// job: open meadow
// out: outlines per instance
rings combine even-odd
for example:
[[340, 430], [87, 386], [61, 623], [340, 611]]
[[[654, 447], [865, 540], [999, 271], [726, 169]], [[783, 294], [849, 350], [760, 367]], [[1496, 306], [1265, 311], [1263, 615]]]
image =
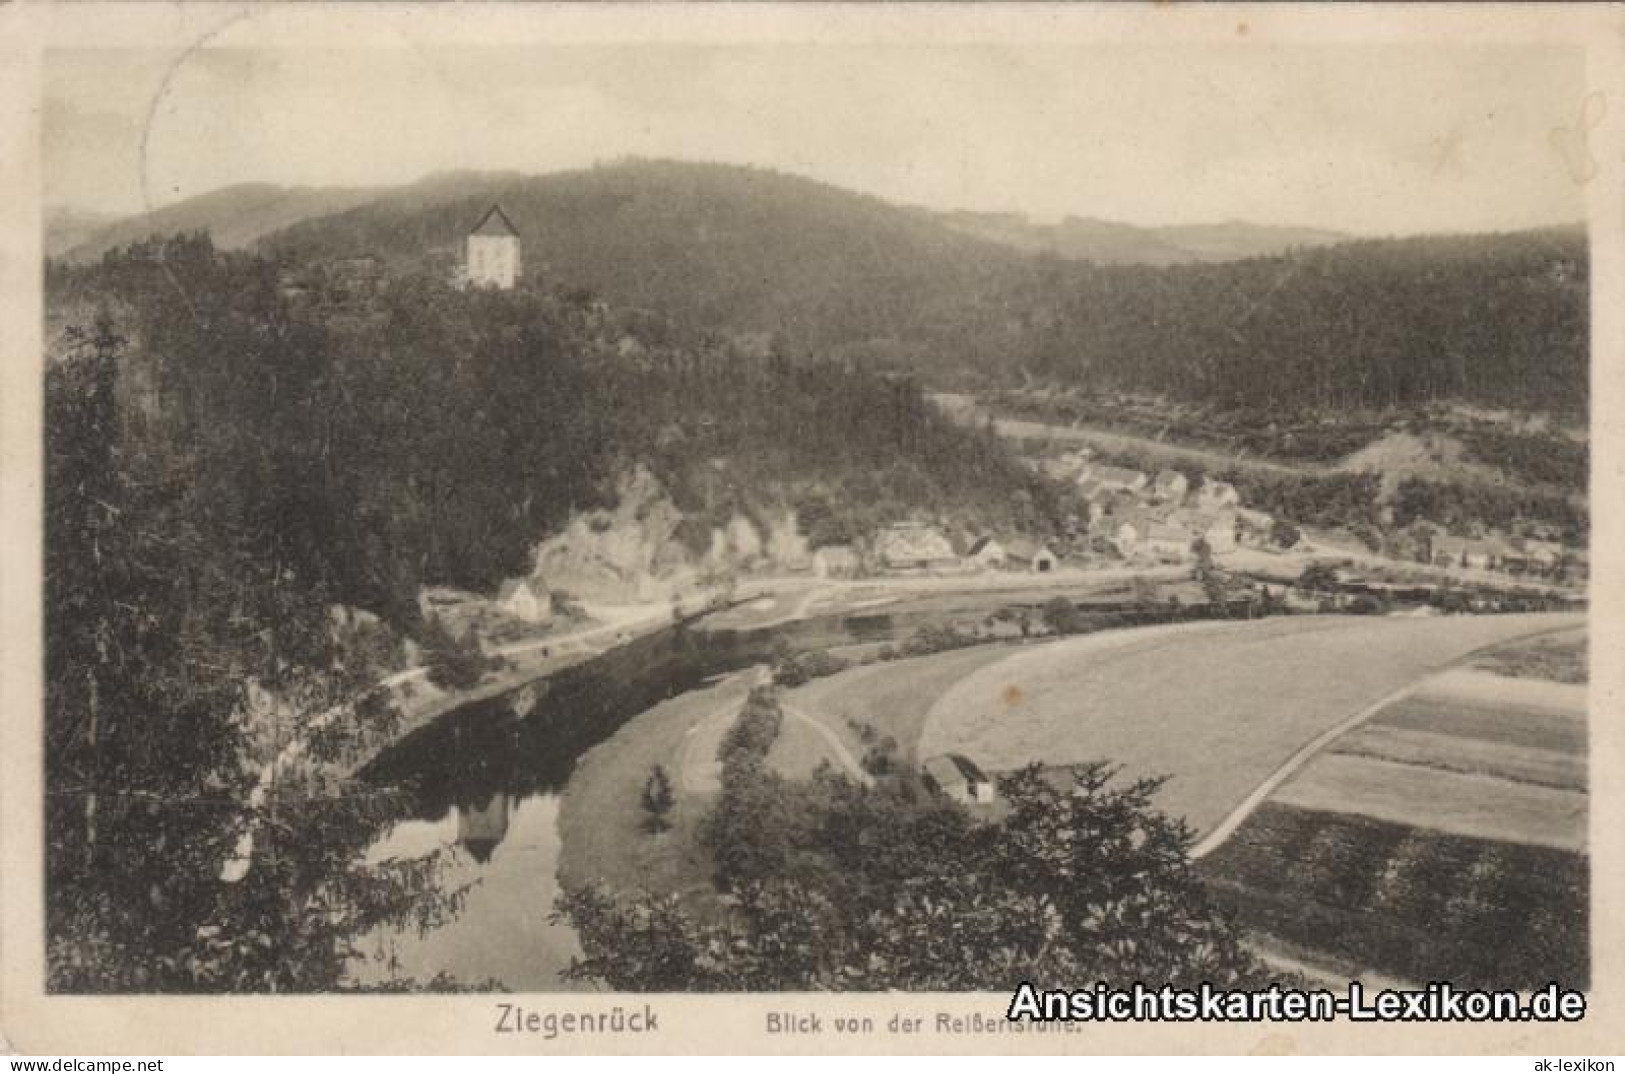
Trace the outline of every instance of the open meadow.
[[1409, 685], [1484, 647], [1578, 624], [1578, 616], [1546, 614], [1418, 619], [1363, 617], [1293, 617], [1241, 623], [1202, 623], [1093, 635], [1028, 649], [969, 674], [944, 691], [927, 713], [917, 748], [919, 757], [959, 751], [990, 771], [1011, 770], [1033, 762], [1054, 766], [1105, 759], [1122, 766], [1126, 777], [1169, 775], [1157, 802], [1202, 833], [1223, 821], [1246, 797], [1308, 744]]
[[[559, 880], [565, 888], [601, 882], [619, 890], [682, 893], [703, 903], [710, 894], [711, 862], [699, 832], [716, 796], [715, 754], [722, 735], [738, 713], [754, 676], [743, 672], [661, 703], [636, 717], [582, 757], [560, 801], [558, 819], [560, 835]], [[671, 828], [659, 833], [648, 831], [640, 794], [655, 764], [668, 770], [675, 802], [667, 818]]]
[[[870, 746], [861, 728], [867, 724], [878, 738], [891, 737], [897, 744], [897, 759], [905, 764], [916, 765], [922, 760], [915, 748], [928, 712], [935, 699], [956, 682], [975, 671], [1009, 657], [1014, 651], [1010, 645], [988, 644], [905, 660], [867, 664], [804, 684], [785, 693], [785, 708], [822, 724], [859, 758]], [[823, 758], [838, 764], [825, 739], [809, 731], [801, 721], [790, 720], [769, 756], [769, 764], [790, 777], [807, 773]]]

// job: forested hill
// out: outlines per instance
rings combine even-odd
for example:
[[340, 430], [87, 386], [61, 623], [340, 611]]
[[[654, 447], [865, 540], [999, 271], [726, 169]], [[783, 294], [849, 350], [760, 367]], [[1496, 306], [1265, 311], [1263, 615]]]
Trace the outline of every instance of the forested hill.
[[1010, 301], [1026, 310], [1020, 365], [1031, 373], [1065, 382], [1153, 392], [1226, 406], [1320, 410], [1390, 406], [1452, 400], [1584, 416], [1588, 395], [1588, 254], [1584, 232], [1577, 228], [1503, 234], [1364, 241], [1227, 264], [1148, 267], [1051, 266], [1019, 285]]
[[[1034, 377], [1066, 385], [1160, 393], [1193, 402], [1309, 411], [1456, 401], [1583, 415], [1587, 403], [1588, 257], [1581, 228], [1322, 244], [1330, 233], [1269, 232], [1272, 241], [1304, 243], [1266, 257], [1184, 264], [1118, 264], [1122, 235], [1097, 236], [1098, 261], [1082, 239], [1063, 256], [953, 226], [950, 218], [773, 171], [715, 164], [633, 161], [544, 177], [471, 173], [433, 178], [318, 215], [313, 203], [281, 205], [299, 221], [258, 239], [259, 249], [290, 265], [372, 253], [397, 270], [451, 271], [463, 234], [493, 200], [500, 201], [523, 235], [525, 272], [534, 284], [584, 286], [616, 305], [656, 310], [683, 327], [720, 330], [756, 344], [773, 338], [783, 353], [849, 359], [871, 368], [909, 371], [942, 388], [1021, 384]], [[1240, 250], [1256, 241], [1223, 224], [1215, 229], [1156, 229], [1145, 234], [1207, 251]], [[1183, 258], [1165, 249], [1150, 260]]]
[[[568, 290], [458, 291], [436, 275], [401, 276], [369, 306], [301, 312], [281, 294], [277, 263], [251, 253], [218, 253], [203, 235], [115, 254], [92, 266], [59, 267], [47, 278], [47, 305], [61, 311], [53, 379], [69, 384], [74, 370], [109, 365], [121, 400], [115, 445], [132, 485], [175, 491], [151, 529], [160, 533], [167, 520], [210, 528], [207, 538], [236, 549], [251, 547], [333, 598], [410, 622], [419, 585], [440, 583], [485, 590], [530, 569], [532, 547], [589, 508], [614, 505], [620, 480], [637, 469], [651, 474], [684, 518], [677, 534], [697, 562], [716, 530], [739, 516], [767, 531], [772, 520], [796, 516], [815, 545], [864, 538], [886, 523], [920, 515], [960, 530], [1053, 532], [1059, 519], [1053, 493], [988, 430], [959, 427], [928, 402], [914, 383], [847, 364], [756, 356], [717, 341], [676, 343], [685, 334], [654, 319], [603, 311]], [[71, 455], [82, 432], [66, 421], [52, 431], [54, 448]], [[620, 346], [630, 331], [645, 340], [629, 355]], [[98, 328], [97, 310], [114, 319]]]
[[1239, 220], [1210, 224], [1145, 227], [1104, 220], [1069, 216], [1053, 224], [1036, 223], [1018, 213], [946, 212], [938, 217], [954, 229], [1032, 253], [1050, 253], [1061, 257], [1104, 264], [1136, 264], [1159, 265], [1232, 260], [1280, 254], [1295, 248], [1327, 245], [1351, 240], [1351, 235], [1319, 229], [1258, 225]]
[[942, 217], [775, 172], [722, 165], [632, 162], [541, 177], [465, 177], [466, 195], [407, 190], [333, 216], [303, 222], [265, 240], [267, 250], [292, 261], [372, 253], [390, 260], [450, 265], [464, 231], [495, 198], [523, 233], [527, 275], [589, 287], [615, 303], [657, 309], [682, 324], [778, 338], [788, 354], [819, 352], [919, 374], [938, 385], [1012, 384], [1031, 376], [1094, 387], [1160, 392], [1189, 400], [1298, 409], [1404, 405], [1447, 399], [1583, 415], [1586, 406], [1588, 261], [1585, 236], [1579, 227], [1505, 234], [1376, 240], [1299, 247], [1274, 256], [1210, 263], [1151, 265], [1100, 264], [1021, 250], [949, 227]]
[[265, 248], [284, 260], [302, 261], [367, 253], [393, 260], [451, 266], [466, 231], [495, 199], [523, 234], [525, 274], [535, 280], [589, 288], [618, 305], [657, 309], [685, 325], [777, 334], [796, 348], [821, 349], [887, 338], [900, 329], [953, 321], [959, 304], [988, 302], [1026, 259], [1019, 252], [956, 232], [923, 214], [817, 182], [770, 171], [723, 165], [636, 161], [582, 171], [519, 179], [470, 177], [467, 195], [447, 200], [408, 190], [341, 214], [304, 222], [267, 239]]

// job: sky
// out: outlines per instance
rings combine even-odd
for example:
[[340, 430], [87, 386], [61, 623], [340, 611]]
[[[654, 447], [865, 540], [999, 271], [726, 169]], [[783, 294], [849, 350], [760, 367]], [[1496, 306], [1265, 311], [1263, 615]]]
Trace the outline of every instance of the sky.
[[243, 181], [296, 185], [394, 185], [453, 168], [551, 173], [630, 155], [744, 163], [800, 174], [904, 203], [943, 209], [1020, 212], [1044, 221], [1072, 215], [1151, 225], [1247, 220], [1375, 235], [1512, 229], [1582, 219], [1583, 197], [1551, 132], [1578, 124], [1585, 91], [1583, 53], [1559, 46], [1300, 44], [1107, 45], [1035, 41], [964, 43], [524, 43], [491, 45], [413, 40], [362, 48], [288, 47], [225, 32], [198, 47], [59, 48], [47, 53], [43, 137], [47, 204], [126, 214]]

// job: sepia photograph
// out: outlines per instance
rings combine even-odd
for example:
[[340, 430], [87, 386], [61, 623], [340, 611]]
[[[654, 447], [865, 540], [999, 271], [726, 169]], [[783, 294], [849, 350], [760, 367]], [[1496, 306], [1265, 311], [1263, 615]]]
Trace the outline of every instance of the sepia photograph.
[[[1020, 1029], [1018, 989], [1419, 990], [1589, 993], [1598, 982], [1592, 784], [1618, 775], [1597, 762], [1591, 670], [1610, 654], [1592, 612], [1593, 321], [1594, 179], [1618, 163], [1593, 142], [1609, 106], [1582, 34], [1333, 34], [1337, 16], [1219, 6], [1166, 23], [1202, 33], [1129, 34], [1153, 9], [767, 6], [626, 9], [169, 4], [50, 13], [35, 60], [38, 208], [35, 388], [37, 544], [38, 724], [7, 718], [8, 772], [28, 768], [39, 827], [7, 816], [7, 853], [26, 840], [39, 916], [6, 959], [51, 997], [480, 996], [480, 1032], [523, 1033], [524, 1011], [673, 996], [982, 994], [984, 1016]], [[766, 1014], [750, 1032], [800, 1034], [795, 1015]]]

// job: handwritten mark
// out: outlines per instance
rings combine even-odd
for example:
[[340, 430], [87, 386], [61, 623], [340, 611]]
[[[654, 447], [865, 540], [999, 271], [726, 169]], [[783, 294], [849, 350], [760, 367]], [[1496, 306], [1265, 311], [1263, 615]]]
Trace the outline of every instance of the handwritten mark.
[[1606, 112], [1606, 98], [1602, 92], [1594, 91], [1586, 96], [1581, 105], [1578, 123], [1574, 127], [1560, 126], [1554, 127], [1549, 134], [1550, 143], [1563, 161], [1573, 181], [1578, 185], [1585, 185], [1597, 175], [1598, 165], [1590, 147], [1590, 132], [1600, 125]]

